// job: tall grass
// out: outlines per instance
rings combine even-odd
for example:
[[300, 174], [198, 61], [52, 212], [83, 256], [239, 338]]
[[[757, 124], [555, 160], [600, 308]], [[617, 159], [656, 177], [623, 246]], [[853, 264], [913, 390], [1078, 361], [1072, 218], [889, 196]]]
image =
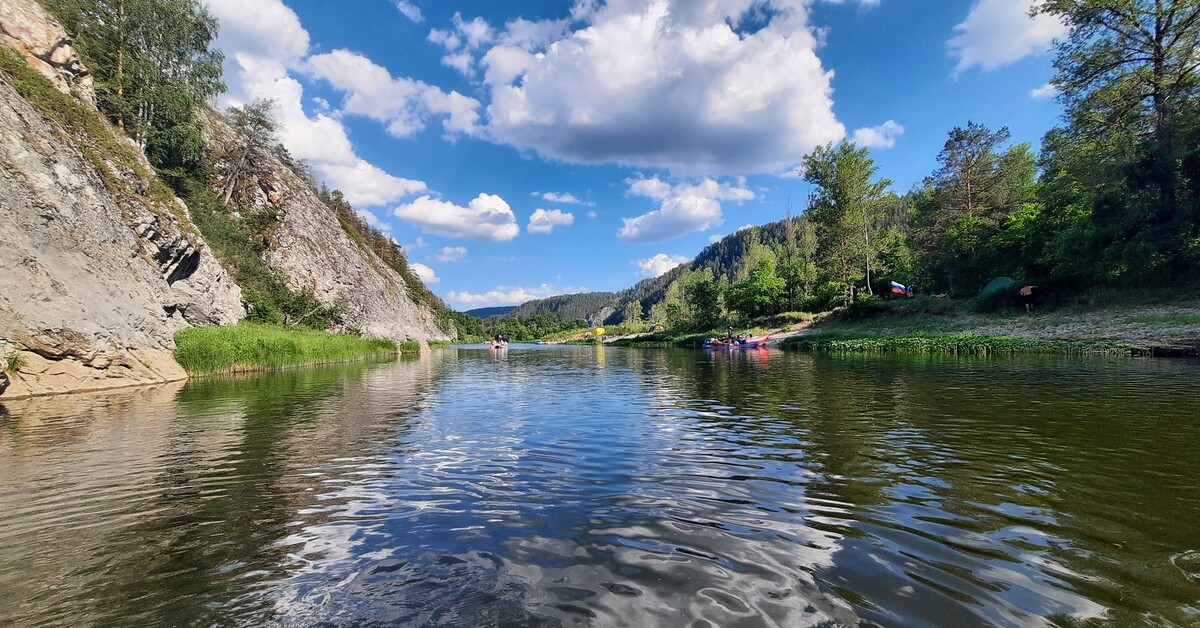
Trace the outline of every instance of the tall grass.
[[975, 335], [967, 333], [946, 335], [928, 334], [882, 335], [846, 333], [834, 332], [802, 335], [786, 339], [780, 344], [784, 348], [812, 351], [859, 353], [878, 353], [976, 355], [1057, 354], [1090, 354], [1113, 355], [1127, 354], [1130, 348], [1114, 343], [1096, 342], [1078, 342], [1054, 340], [1039, 340], [1000, 336]]
[[373, 356], [392, 355], [397, 353], [397, 345], [393, 341], [364, 339], [356, 336], [333, 334], [318, 331], [286, 329], [270, 326], [243, 323], [236, 326], [193, 328], [182, 330], [175, 335], [176, 349], [174, 353], [176, 359], [191, 375], [202, 375], [277, 368], [294, 365], [334, 362]]
[[0, 372], [16, 373], [26, 365], [24, 356], [18, 350], [14, 349], [4, 355], [3, 362], [0, 362]]

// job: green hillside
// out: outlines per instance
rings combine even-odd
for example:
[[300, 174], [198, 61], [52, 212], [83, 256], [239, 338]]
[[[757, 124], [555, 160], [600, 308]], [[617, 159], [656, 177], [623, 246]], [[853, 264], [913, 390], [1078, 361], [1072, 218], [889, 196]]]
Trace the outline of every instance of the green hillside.
[[514, 310], [517, 306], [501, 306], [497, 307], [492, 307], [478, 308], [465, 311], [465, 314], [481, 319], [486, 319], [495, 316], [502, 316], [508, 314]]
[[592, 325], [602, 325], [615, 313], [620, 297], [617, 293], [607, 292], [593, 292], [558, 296], [526, 302], [513, 310], [506, 316], [513, 318], [532, 318], [540, 315], [549, 314], [562, 321], [585, 320]]

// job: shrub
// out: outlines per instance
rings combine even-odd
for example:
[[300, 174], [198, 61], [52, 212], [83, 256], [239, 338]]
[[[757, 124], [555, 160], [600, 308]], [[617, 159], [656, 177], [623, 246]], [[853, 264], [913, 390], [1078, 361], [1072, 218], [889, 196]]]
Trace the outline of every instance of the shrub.
[[885, 306], [883, 301], [880, 297], [866, 294], [859, 293], [856, 297], [853, 303], [851, 303], [846, 312], [849, 318], [863, 318], [871, 316], [884, 310]]
[[828, 311], [848, 305], [848, 285], [842, 282], [832, 281], [824, 283], [817, 287], [812, 296], [805, 300], [803, 304], [803, 309], [815, 312]]
[[950, 316], [958, 313], [959, 305], [956, 301], [946, 298], [935, 298], [925, 295], [910, 298], [897, 298], [887, 301], [887, 308], [890, 315], [919, 315]]

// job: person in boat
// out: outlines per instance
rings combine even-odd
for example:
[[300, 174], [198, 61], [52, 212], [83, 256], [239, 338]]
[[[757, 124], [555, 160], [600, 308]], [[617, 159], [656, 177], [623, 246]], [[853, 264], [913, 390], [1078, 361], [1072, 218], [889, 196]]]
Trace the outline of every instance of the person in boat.
[[726, 341], [731, 343], [734, 339], [733, 330], [732, 326], [727, 327], [727, 334]]

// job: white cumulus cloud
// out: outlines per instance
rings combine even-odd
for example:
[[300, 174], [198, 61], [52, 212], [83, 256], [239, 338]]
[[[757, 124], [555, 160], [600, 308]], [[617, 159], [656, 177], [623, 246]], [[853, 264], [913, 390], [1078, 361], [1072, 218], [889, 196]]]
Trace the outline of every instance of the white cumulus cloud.
[[408, 137], [423, 129], [429, 118], [443, 118], [443, 129], [451, 134], [460, 133], [470, 135], [474, 133], [479, 119], [479, 101], [453, 91], [448, 93], [417, 80], [393, 77], [388, 70], [360, 54], [342, 49], [308, 57], [306, 67], [313, 76], [323, 79], [346, 95], [342, 106], [346, 112], [365, 116], [385, 124], [389, 134], [398, 137]]
[[660, 201], [659, 209], [633, 218], [623, 218], [623, 227], [617, 232], [620, 239], [633, 242], [659, 242], [717, 226], [723, 222], [721, 201], [743, 201], [755, 198], [754, 193], [745, 187], [744, 180], [738, 179], [736, 186], [707, 178], [695, 183], [682, 183], [674, 186], [656, 177], [651, 179], [628, 179], [630, 195], [647, 197]]
[[893, 148], [896, 141], [905, 131], [904, 127], [893, 120], [889, 120], [881, 125], [874, 127], [866, 127], [855, 130], [852, 137], [855, 144], [872, 148]]
[[1048, 82], [1041, 86], [1033, 89], [1030, 93], [1030, 97], [1035, 100], [1050, 99], [1055, 97], [1059, 94], [1057, 87]]
[[425, 191], [427, 187], [424, 182], [395, 177], [364, 160], [356, 158], [350, 164], [330, 163], [320, 163], [319, 169], [332, 186], [344, 192], [348, 201], [353, 205], [374, 206], [385, 205], [405, 196]]
[[570, 213], [565, 213], [558, 209], [548, 210], [542, 209], [538, 209], [531, 215], [527, 229], [528, 233], [542, 233], [546, 234], [551, 233], [555, 226], [567, 226], [573, 224], [574, 220], [574, 215]]
[[974, 67], [989, 71], [1014, 63], [1027, 56], [1046, 51], [1054, 39], [1067, 35], [1067, 26], [1056, 17], [1043, 14], [1030, 18], [1029, 13], [1036, 0], [978, 0], [973, 6], [964, 21], [955, 26], [956, 33], [947, 43], [950, 54], [958, 59], [954, 73], [958, 74]]
[[417, 226], [425, 232], [443, 236], [482, 240], [504, 241], [514, 239], [520, 231], [515, 216], [509, 205], [500, 196], [481, 194], [464, 207], [426, 195], [394, 209], [394, 216]]
[[475, 52], [495, 39], [495, 30], [484, 19], [477, 17], [469, 21], [464, 20], [460, 13], [456, 12], [452, 19], [454, 27], [452, 30], [440, 29], [433, 29], [427, 37], [429, 41], [442, 45], [448, 53], [441, 59], [443, 64], [456, 69], [469, 76], [473, 74], [475, 63]]
[[552, 192], [538, 193], [536, 192], [532, 195], [538, 196], [549, 202], [567, 204], [580, 204], [583, 202], [577, 197], [570, 193], [558, 193]]
[[660, 253], [648, 259], [641, 259], [636, 262], [639, 267], [639, 275], [645, 277], [657, 277], [662, 275], [680, 265], [689, 262], [689, 258], [677, 255], [671, 256], [664, 253]]
[[439, 282], [440, 280], [433, 269], [426, 265], [415, 262], [411, 262], [410, 267], [417, 276], [426, 284], [434, 284]]
[[824, 68], [816, 53], [818, 40], [808, 20], [809, 0], [624, 0], [604, 3], [578, 2], [571, 17], [584, 24], [569, 32], [560, 24], [510, 23], [481, 58], [491, 102], [487, 108], [487, 132], [497, 141], [575, 163], [604, 163], [667, 168], [680, 175], [786, 171], [815, 146], [843, 139], [846, 130], [832, 112], [831, 72]]
[[465, 247], [455, 247], [445, 246], [435, 256], [438, 261], [443, 262], [456, 262], [465, 259], [468, 253], [468, 249]]
[[555, 287], [547, 284], [542, 284], [536, 287], [513, 287], [499, 286], [495, 289], [482, 293], [460, 292], [452, 291], [447, 294], [447, 300], [462, 306], [479, 307], [518, 305], [532, 300], [576, 292], [580, 290]]
[[399, 11], [406, 17], [412, 21], [418, 23], [422, 22], [424, 18], [419, 8], [414, 4], [407, 0], [395, 0], [394, 4]]

